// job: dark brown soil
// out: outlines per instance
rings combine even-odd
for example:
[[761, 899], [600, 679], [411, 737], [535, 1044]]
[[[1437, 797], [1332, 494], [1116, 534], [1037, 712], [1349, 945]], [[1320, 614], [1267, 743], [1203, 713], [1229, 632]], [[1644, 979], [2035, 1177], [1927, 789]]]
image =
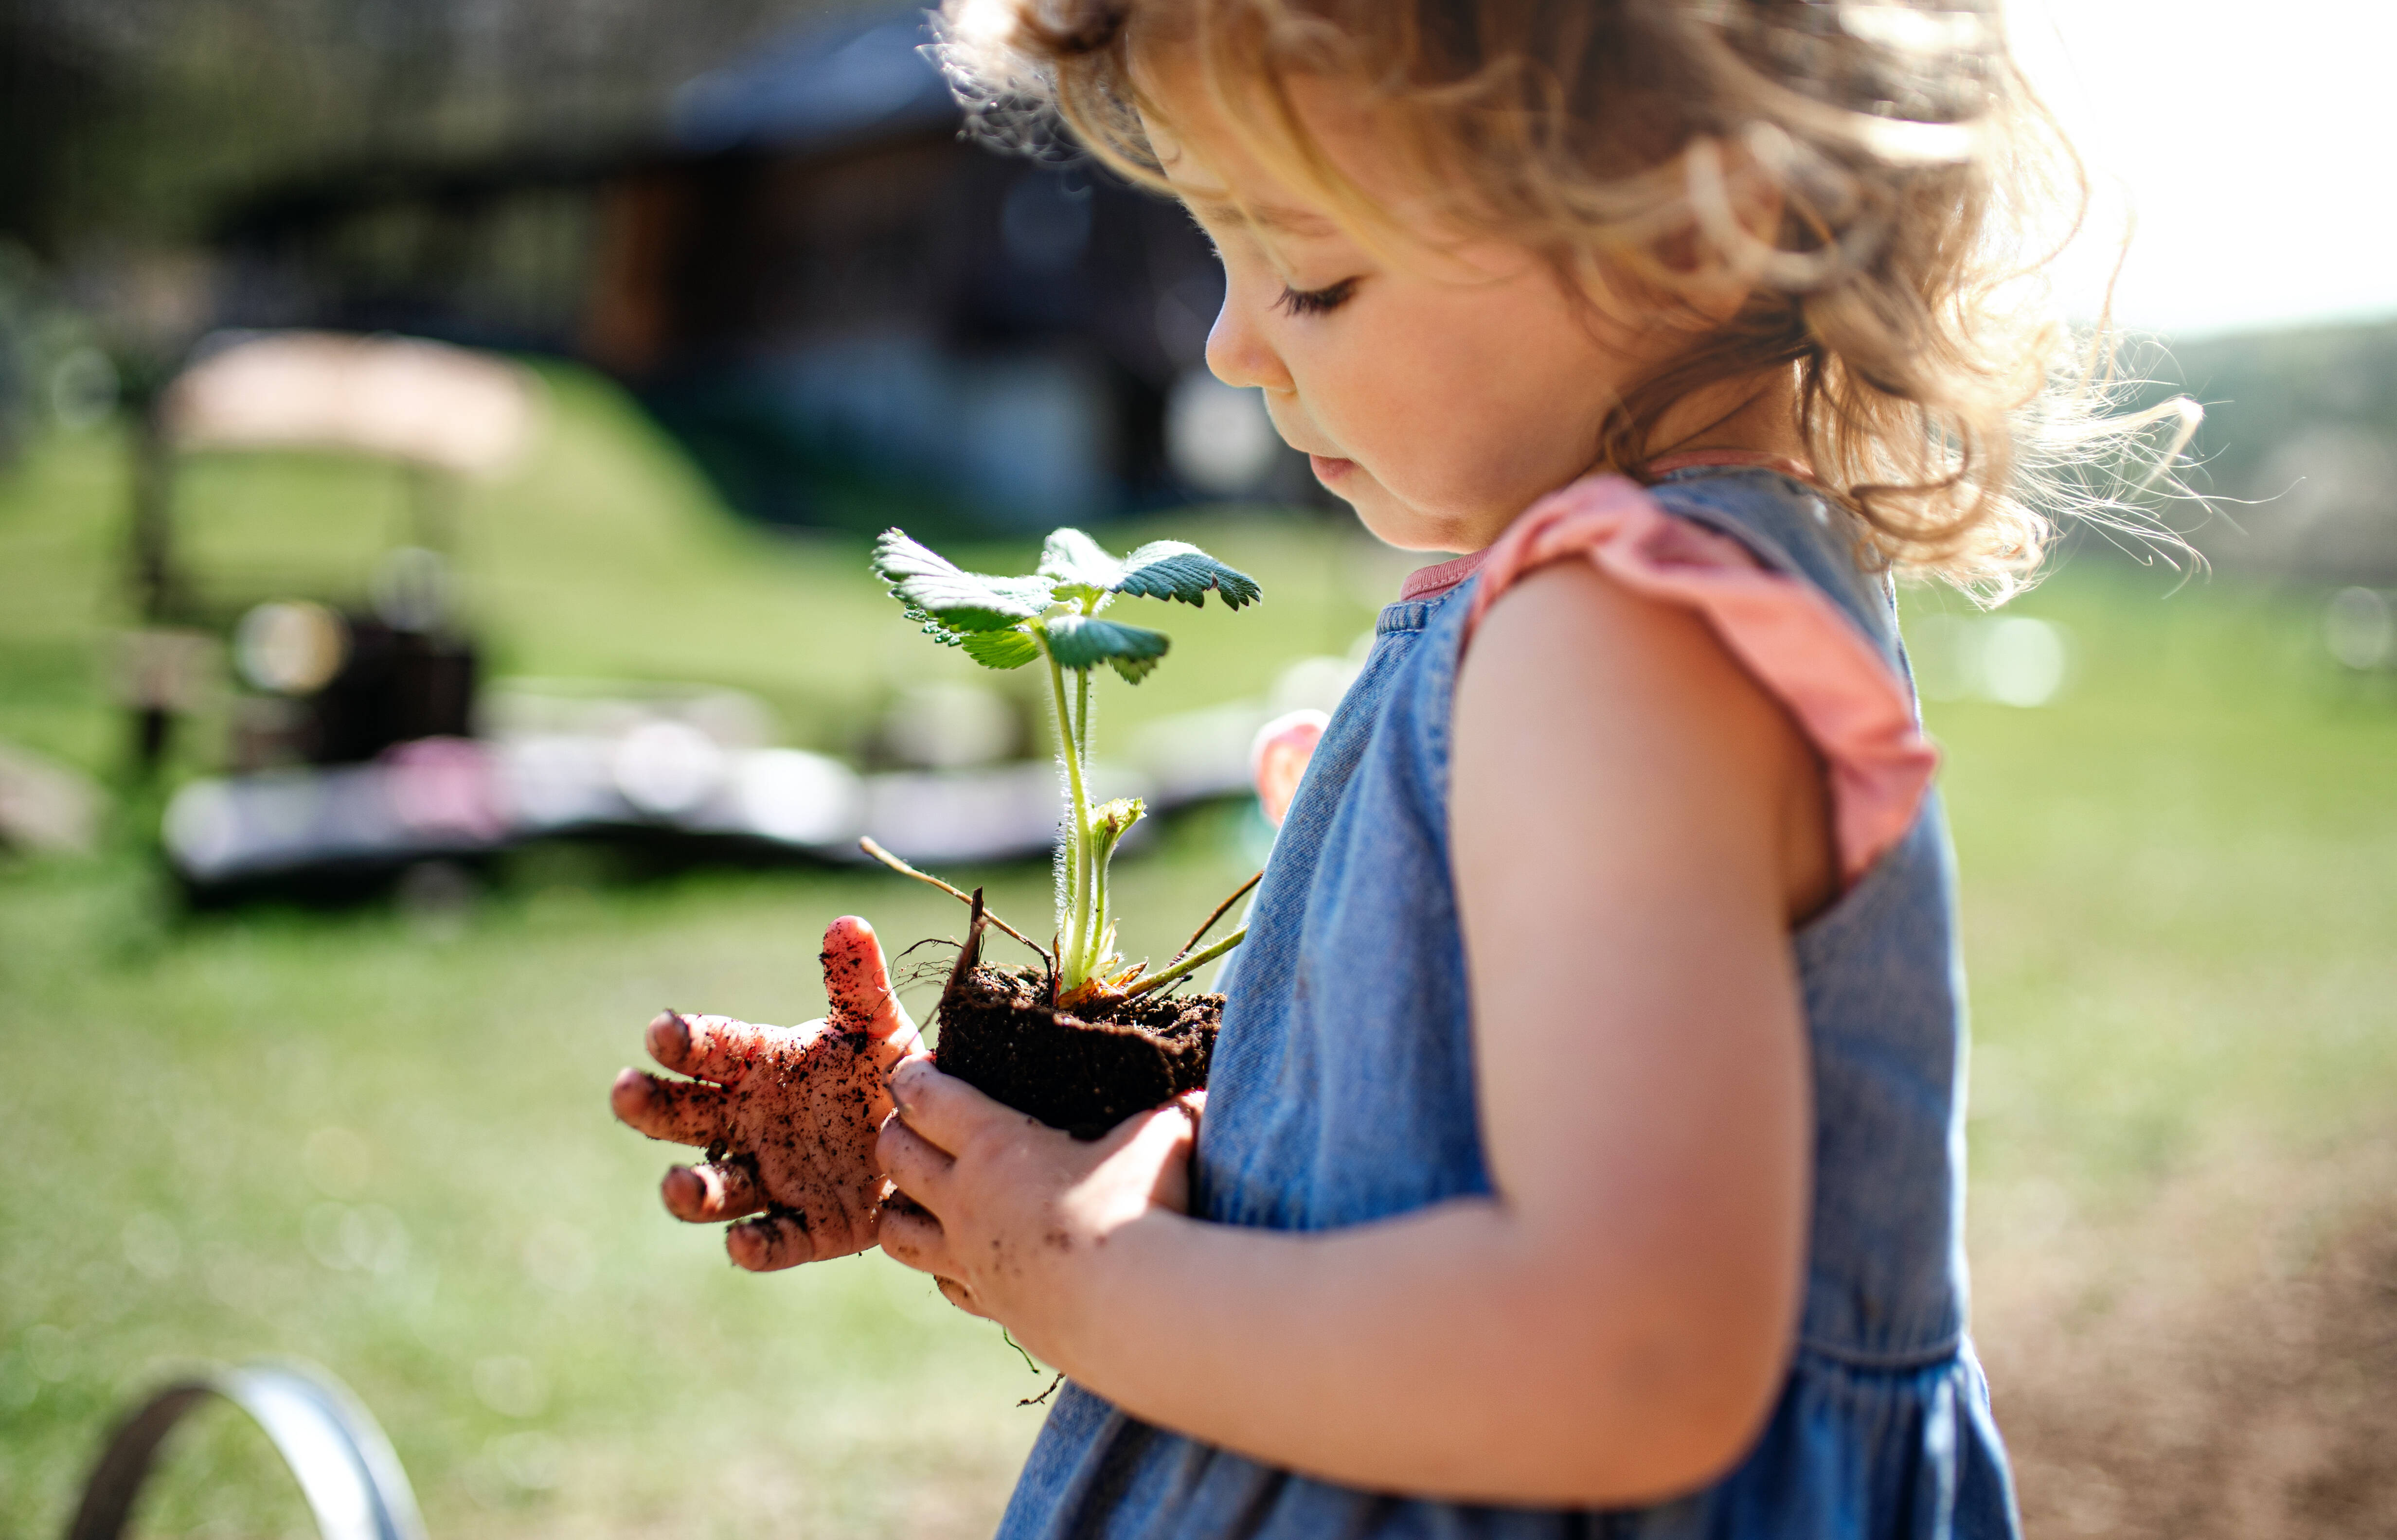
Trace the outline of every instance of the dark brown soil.
[[941, 1068], [1002, 1102], [1082, 1139], [1096, 1139], [1130, 1117], [1205, 1085], [1223, 1006], [1221, 995], [1144, 996], [1119, 1005], [1101, 1019], [1090, 1020], [1049, 1008], [1047, 977], [1038, 970], [975, 966], [954, 976], [941, 1001], [936, 1058]]

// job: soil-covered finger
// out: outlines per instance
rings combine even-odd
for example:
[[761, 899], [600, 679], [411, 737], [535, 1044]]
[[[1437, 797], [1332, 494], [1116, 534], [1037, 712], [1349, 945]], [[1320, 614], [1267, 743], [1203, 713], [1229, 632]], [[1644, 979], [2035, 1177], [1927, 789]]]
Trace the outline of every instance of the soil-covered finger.
[[862, 1033], [877, 1041], [915, 1037], [914, 1025], [892, 989], [883, 951], [872, 926], [862, 917], [850, 916], [838, 918], [826, 930], [820, 957], [828, 1007], [827, 1025], [837, 1032]]
[[652, 1138], [706, 1148], [723, 1143], [727, 1130], [728, 1091], [719, 1087], [697, 1081], [668, 1080], [630, 1067], [620, 1074], [611, 1090], [611, 1105], [620, 1120]]
[[937, 1274], [955, 1271], [948, 1254], [945, 1234], [935, 1213], [903, 1194], [894, 1194], [882, 1206], [878, 1233], [879, 1243], [886, 1255], [915, 1270]]
[[988, 1319], [971, 1290], [955, 1279], [942, 1277], [935, 1279], [938, 1292], [957, 1308], [982, 1319]]
[[938, 1203], [947, 1177], [955, 1163], [954, 1158], [910, 1128], [899, 1116], [894, 1115], [885, 1121], [877, 1141], [877, 1155], [881, 1171], [902, 1194], [921, 1203]]
[[670, 1214], [688, 1222], [700, 1223], [736, 1219], [757, 1212], [768, 1205], [752, 1162], [738, 1158], [719, 1162], [669, 1169], [661, 1185], [662, 1199]]
[[733, 1225], [727, 1232], [727, 1252], [735, 1265], [756, 1273], [781, 1270], [817, 1259], [817, 1250], [806, 1221], [797, 1214], [780, 1212]]
[[665, 1069], [728, 1086], [740, 1081], [770, 1049], [774, 1038], [787, 1035], [786, 1029], [757, 1025], [729, 1017], [665, 1011], [650, 1023], [647, 1035], [649, 1052]]

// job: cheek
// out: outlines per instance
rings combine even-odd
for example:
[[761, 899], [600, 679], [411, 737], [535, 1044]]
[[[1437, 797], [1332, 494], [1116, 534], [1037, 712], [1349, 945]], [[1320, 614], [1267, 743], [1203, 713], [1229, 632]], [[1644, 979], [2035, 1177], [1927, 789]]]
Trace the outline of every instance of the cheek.
[[1327, 355], [1304, 388], [1309, 412], [1398, 501], [1446, 519], [1505, 517], [1586, 469], [1621, 371], [1559, 308], [1547, 315], [1524, 315], [1521, 307], [1426, 306], [1413, 315], [1394, 315], [1364, 332], [1358, 345]]

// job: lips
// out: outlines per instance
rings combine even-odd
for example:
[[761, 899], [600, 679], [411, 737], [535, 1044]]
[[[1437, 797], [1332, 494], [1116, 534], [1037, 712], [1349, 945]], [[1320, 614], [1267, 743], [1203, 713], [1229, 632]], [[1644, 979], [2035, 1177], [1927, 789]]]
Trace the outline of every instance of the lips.
[[1312, 471], [1319, 480], [1329, 486], [1344, 478], [1356, 468], [1353, 460], [1311, 453], [1308, 457]]

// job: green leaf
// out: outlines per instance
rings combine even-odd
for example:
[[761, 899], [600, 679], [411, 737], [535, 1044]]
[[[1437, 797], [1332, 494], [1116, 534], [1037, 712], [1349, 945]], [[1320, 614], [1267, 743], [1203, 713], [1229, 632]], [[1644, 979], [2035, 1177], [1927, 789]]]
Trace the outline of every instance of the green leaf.
[[1111, 664], [1128, 682], [1138, 683], [1168, 650], [1171, 641], [1163, 633], [1100, 618], [1071, 614], [1051, 617], [1043, 626], [1051, 654], [1064, 668], [1084, 671], [1102, 663]]
[[1105, 551], [1093, 539], [1078, 529], [1065, 528], [1052, 532], [1045, 542], [1038, 573], [1057, 587], [1081, 590], [1090, 596], [1110, 591], [1123, 574], [1123, 564]]
[[1199, 608], [1208, 590], [1219, 591], [1227, 606], [1236, 609], [1262, 596], [1255, 581], [1185, 542], [1163, 541], [1146, 543], [1120, 560], [1111, 556], [1091, 538], [1078, 529], [1061, 529], [1048, 537], [1039, 569], [1040, 575], [1054, 583], [1061, 599], [1070, 588], [1078, 597], [1104, 592], [1179, 600]]
[[979, 664], [996, 669], [1013, 669], [1035, 660], [1041, 654], [1038, 643], [1029, 632], [1019, 627], [973, 633], [959, 638], [957, 643], [968, 656]]
[[885, 530], [877, 540], [872, 559], [873, 569], [887, 581], [894, 583], [905, 578], [927, 574], [957, 574], [960, 570], [953, 564], [893, 527]]
[[1219, 591], [1226, 606], [1235, 610], [1261, 597], [1261, 588], [1252, 579], [1185, 542], [1158, 541], [1141, 546], [1120, 564], [1121, 573], [1110, 585], [1115, 592], [1140, 596], [1173, 599], [1201, 608], [1208, 589]]
[[1051, 603], [1048, 584], [1036, 578], [1007, 578], [967, 572], [895, 529], [886, 530], [876, 544], [873, 566], [891, 584], [891, 591], [914, 614], [919, 614], [953, 632], [981, 633], [1001, 630], [1041, 614]]

